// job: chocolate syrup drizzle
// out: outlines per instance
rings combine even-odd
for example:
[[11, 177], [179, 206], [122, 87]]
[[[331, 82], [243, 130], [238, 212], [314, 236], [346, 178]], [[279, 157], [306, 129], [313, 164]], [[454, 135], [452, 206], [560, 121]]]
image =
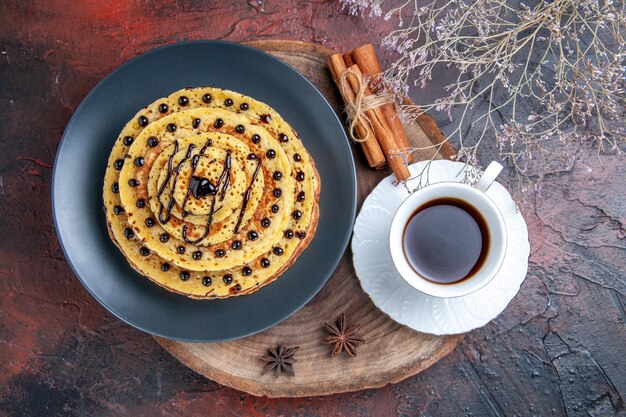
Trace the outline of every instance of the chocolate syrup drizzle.
[[[188, 190], [183, 201], [183, 203], [181, 207], [182, 213], [182, 217], [185, 217], [190, 213], [185, 210], [185, 207], [192, 192], [191, 179], [190, 179], [189, 183], [190, 182]], [[201, 155], [195, 155], [192, 159], [192, 169], [190, 178], [192, 178], [198, 163], [200, 156]], [[203, 151], [206, 148], [202, 148]]]
[[163, 203], [161, 201], [161, 196], [170, 180], [173, 168], [173, 160], [175, 156], [179, 149], [179, 145], [178, 141], [174, 141], [174, 149], [168, 160], [168, 164], [167, 175], [165, 179], [161, 185], [157, 194], [157, 197], [160, 203], [159, 214], [158, 218], [161, 223], [169, 222], [169, 215], [165, 222], [162, 220], [162, 211], [164, 207]]
[[[174, 149], [168, 160], [167, 169], [167, 175], [160, 187], [157, 196], [160, 203], [158, 218], [163, 225], [171, 219], [171, 211], [175, 203], [174, 196], [175, 189], [182, 166], [191, 158], [192, 176], [195, 172], [200, 156], [204, 155], [208, 147], [212, 145], [212, 141], [210, 138], [197, 155], [191, 156], [196, 145], [190, 144], [184, 157], [174, 169], [173, 164], [173, 160], [179, 149], [179, 145], [178, 141], [174, 141]], [[231, 154], [228, 150], [224, 160], [224, 167], [221, 173], [217, 184], [215, 187], [216, 192], [211, 194], [212, 199], [209, 214], [203, 235], [195, 240], [190, 240], [187, 236], [188, 226], [183, 224], [182, 233], [183, 240], [187, 243], [195, 245], [205, 239], [210, 233], [214, 214], [222, 208], [215, 210], [216, 201], [223, 201], [230, 182], [231, 174]], [[257, 165], [249, 185], [245, 192], [243, 202], [234, 231], [236, 233], [238, 232], [249, 201], [250, 200], [252, 188], [258, 176], [261, 166], [261, 161], [257, 158]], [[193, 192], [190, 180], [188, 187], [182, 206], [182, 216], [185, 217], [190, 213], [184, 210], [190, 196]], [[166, 208], [161, 200], [161, 197], [172, 178], [173, 173], [172, 187], [170, 187], [169, 202]], [[166, 217], [162, 217], [164, 209], [166, 213]]]
[[[212, 140], [208, 139], [204, 146], [201, 149], [199, 153], [192, 158], [192, 169], [191, 176], [192, 178], [200, 158], [200, 156], [203, 156], [208, 148], [212, 145]], [[182, 212], [182, 217], [185, 217], [190, 213], [184, 210], [188, 200], [193, 191], [191, 185], [191, 181], [190, 179], [189, 187], [181, 208]], [[228, 155], [228, 160], [230, 163], [230, 155]], [[230, 166], [227, 168], [230, 169]]]
[[228, 151], [224, 162], [225, 166], [225, 168], [222, 173], [218, 182], [218, 187], [222, 180], [225, 175], [224, 185], [223, 183], [220, 197], [220, 201], [223, 201], [225, 194], [230, 182], [231, 159], [230, 151], [229, 153]]
[[[191, 156], [192, 151], [196, 148], [196, 144], [190, 144], [184, 157], [174, 170], [172, 170], [172, 165], [173, 157], [178, 149], [178, 143], [177, 140], [174, 152], [168, 161], [168, 173], [164, 181], [159, 190], [158, 197], [160, 204], [158, 217], [159, 221], [163, 224], [167, 223], [171, 217], [171, 211], [175, 203], [174, 194], [181, 168], [184, 164]], [[163, 212], [164, 206], [160, 198], [164, 190], [166, 185], [171, 177], [173, 171], [174, 175], [169, 195], [169, 202], [166, 209], [167, 217], [163, 219]]]
[[251, 195], [251, 190], [254, 183], [258, 175], [259, 171], [261, 167], [261, 160], [257, 157], [257, 165], [254, 172], [250, 183], [245, 193], [243, 202], [241, 210], [239, 214], [237, 222], [234, 229], [234, 233], [238, 233], [247, 205]]
[[[187, 243], [195, 245], [209, 236], [213, 220], [213, 216], [221, 207], [216, 210], [215, 205], [218, 198], [218, 194], [220, 194], [219, 199], [222, 202], [230, 181], [231, 157], [230, 151], [228, 151], [225, 157], [223, 169], [217, 184], [215, 188], [216, 192], [211, 194], [212, 200], [209, 214], [203, 235], [199, 238], [195, 240], [189, 240], [187, 234], [188, 226], [183, 224], [182, 233], [183, 240]], [[188, 197], [192, 190], [189, 188], [186, 198]], [[201, 153], [206, 150], [206, 145], [201, 151]], [[221, 185], [221, 191], [216, 191], [220, 189]]]

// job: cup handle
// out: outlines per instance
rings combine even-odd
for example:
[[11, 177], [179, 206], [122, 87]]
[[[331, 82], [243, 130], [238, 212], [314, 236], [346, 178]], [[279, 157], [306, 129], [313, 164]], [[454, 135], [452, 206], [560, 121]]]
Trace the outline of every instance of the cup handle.
[[496, 161], [492, 161], [486, 169], [474, 187], [482, 192], [486, 192], [496, 179], [497, 176], [499, 175], [503, 168], [503, 166]]

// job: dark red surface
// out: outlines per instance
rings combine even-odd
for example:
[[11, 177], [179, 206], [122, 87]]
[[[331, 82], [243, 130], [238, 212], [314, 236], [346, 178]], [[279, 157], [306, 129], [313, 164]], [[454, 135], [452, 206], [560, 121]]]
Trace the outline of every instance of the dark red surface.
[[335, 2], [277, 1], [268, 2], [140, 1], [0, 1], [0, 353], [0, 416], [130, 415], [134, 416], [277, 415], [444, 415], [566, 415], [575, 416], [625, 414], [626, 370], [625, 294], [626, 248], [626, 166], [624, 157], [604, 157], [601, 165], [593, 149], [582, 148], [572, 169], [551, 174], [534, 209], [526, 213], [532, 244], [531, 269], [522, 289], [506, 311], [486, 327], [470, 333], [454, 352], [424, 373], [387, 388], [319, 398], [273, 400], [253, 397], [207, 380], [182, 366], [148, 336], [120, 322], [93, 301], [71, 272], [56, 239], [50, 206], [51, 166], [63, 129], [82, 98], [108, 72], [131, 57], [159, 45], [187, 39], [224, 39], [236, 41], [260, 39], [293, 39], [313, 42], [344, 50], [366, 42], [377, 43], [391, 24], [382, 20], [359, 19], [343, 14]]

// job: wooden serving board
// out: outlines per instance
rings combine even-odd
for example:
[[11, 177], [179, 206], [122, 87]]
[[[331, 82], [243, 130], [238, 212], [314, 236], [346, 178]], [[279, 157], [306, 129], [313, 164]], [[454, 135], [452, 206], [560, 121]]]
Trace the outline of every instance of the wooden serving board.
[[[309, 303], [288, 319], [261, 333], [235, 341], [219, 343], [189, 343], [155, 338], [163, 347], [188, 367], [214, 381], [255, 395], [273, 397], [295, 397], [325, 395], [379, 387], [400, 381], [427, 368], [449, 353], [463, 336], [436, 336], [419, 333], [396, 323], [379, 310], [361, 288], [353, 268], [351, 251], [348, 249], [335, 272], [326, 285]], [[296, 41], [258, 41], [249, 44], [266, 51], [288, 63], [306, 76], [325, 96], [339, 114], [341, 110], [339, 96], [326, 68], [326, 57], [334, 51], [320, 46]], [[330, 358], [330, 346], [320, 343], [326, 335], [323, 324], [326, 320], [333, 322], [344, 312], [348, 319], [363, 324], [360, 333], [367, 341], [358, 347], [356, 359], [343, 354]], [[301, 348], [296, 352], [295, 377], [262, 374], [264, 363], [259, 359], [270, 348], [280, 343]], [[390, 174], [389, 170], [376, 171], [368, 167], [359, 145], [352, 144], [357, 166], [359, 208], [365, 198], [381, 179]], [[441, 142], [444, 138], [431, 117], [423, 116], [417, 123], [406, 126], [407, 134], [414, 145], [422, 147]], [[454, 151], [447, 143], [438, 157], [449, 157]], [[431, 158], [432, 154], [425, 151], [419, 159]]]

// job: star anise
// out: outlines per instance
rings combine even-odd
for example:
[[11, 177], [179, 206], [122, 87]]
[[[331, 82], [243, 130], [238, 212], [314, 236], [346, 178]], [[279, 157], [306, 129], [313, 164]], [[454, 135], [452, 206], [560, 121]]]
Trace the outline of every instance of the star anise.
[[277, 347], [268, 349], [268, 353], [260, 358], [266, 362], [263, 373], [264, 374], [272, 370], [276, 376], [277, 376], [283, 373], [293, 376], [295, 375], [293, 368], [293, 363], [296, 362], [294, 355], [299, 348], [298, 346], [292, 347], [286, 347], [280, 343]]
[[343, 312], [334, 325], [326, 321], [324, 324], [329, 335], [323, 341], [322, 343], [334, 345], [331, 355], [333, 357], [344, 351], [352, 357], [357, 357], [356, 346], [365, 341], [357, 332], [361, 326], [357, 324], [358, 325], [347, 326], [345, 315]]

